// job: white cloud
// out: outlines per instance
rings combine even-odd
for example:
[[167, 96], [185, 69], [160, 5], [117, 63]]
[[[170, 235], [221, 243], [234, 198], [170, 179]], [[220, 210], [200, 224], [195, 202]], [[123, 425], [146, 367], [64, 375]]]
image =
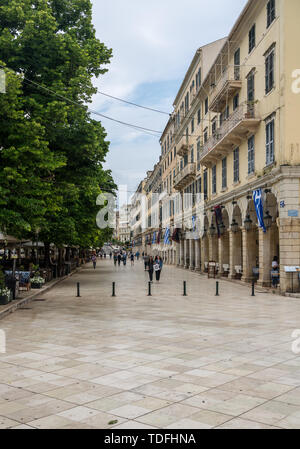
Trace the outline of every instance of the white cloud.
[[[97, 37], [109, 47], [113, 49], [113, 57], [109, 67], [109, 72], [95, 82], [100, 91], [159, 109], [170, 111], [173, 99], [197, 48], [227, 35], [245, 4], [246, 0], [191, 0], [183, 2], [171, 0], [131, 0], [127, 3], [123, 0], [93, 0], [94, 14], [94, 22], [97, 32]], [[102, 122], [108, 132], [108, 138], [111, 142], [111, 149], [107, 159], [107, 165], [112, 169], [116, 182], [129, 185], [130, 190], [136, 187], [139, 181], [158, 159], [160, 152], [158, 138], [141, 134], [129, 128], [118, 125], [103, 119]], [[169, 117], [122, 104], [99, 95], [94, 97], [93, 108], [118, 119], [152, 129], [163, 130]], [[161, 90], [157, 95], [158, 83], [162, 83]]]

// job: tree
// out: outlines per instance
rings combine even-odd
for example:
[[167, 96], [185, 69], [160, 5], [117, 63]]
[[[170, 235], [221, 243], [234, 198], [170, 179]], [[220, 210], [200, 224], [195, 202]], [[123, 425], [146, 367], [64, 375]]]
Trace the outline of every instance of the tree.
[[[105, 131], [100, 122], [91, 118], [86, 105], [97, 91], [93, 86], [92, 79], [107, 72], [105, 65], [109, 63], [112, 52], [96, 38], [95, 30], [92, 24], [92, 6], [90, 0], [3, 0], [0, 9], [0, 56], [8, 66], [23, 77], [22, 90], [22, 103], [25, 117], [29, 117], [39, 126], [45, 142], [45, 147], [41, 152], [45, 155], [51, 154], [49, 161], [53, 161], [50, 171], [45, 175], [44, 166], [40, 167], [40, 180], [49, 192], [50, 203], [44, 208], [35, 208], [40, 214], [38, 222], [25, 227], [32, 234], [37, 226], [41, 229], [40, 235], [48, 248], [51, 241], [59, 246], [68, 245], [91, 246], [93, 241], [101, 239], [101, 231], [96, 228], [95, 219], [97, 211], [96, 198], [102, 190], [114, 191], [115, 187], [110, 172], [105, 171], [102, 166], [109, 147]], [[33, 189], [33, 197], [37, 193]]]
[[[1, 145], [0, 152], [0, 228], [5, 229], [15, 236], [20, 238], [45, 223], [45, 212], [53, 213], [54, 207], [52, 200], [52, 174], [57, 168], [61, 168], [65, 163], [65, 158], [61, 155], [57, 155], [49, 150], [45, 136], [45, 129], [32, 117], [25, 114], [21, 87], [22, 82], [21, 77], [5, 69], [6, 79], [6, 94], [0, 94], [0, 138]], [[1, 60], [0, 64], [3, 68]]]

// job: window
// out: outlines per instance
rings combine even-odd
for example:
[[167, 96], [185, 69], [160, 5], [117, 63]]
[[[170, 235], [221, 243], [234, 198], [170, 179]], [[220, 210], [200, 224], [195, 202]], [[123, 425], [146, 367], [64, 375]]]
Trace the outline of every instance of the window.
[[192, 146], [191, 149], [191, 163], [194, 163], [194, 146]]
[[204, 142], [205, 144], [208, 140], [208, 128], [205, 128], [204, 133]]
[[204, 191], [204, 200], [207, 200], [208, 196], [208, 183], [207, 172], [207, 168], [204, 172], [204, 178], [203, 183], [204, 183], [203, 187]]
[[212, 194], [216, 194], [216, 166], [215, 164], [212, 168]]
[[234, 56], [234, 78], [235, 80], [239, 80], [240, 78], [240, 50], [239, 48], [235, 51]]
[[225, 189], [227, 186], [227, 158], [225, 157], [222, 161], [222, 189]]
[[248, 141], [248, 174], [250, 174], [254, 173], [255, 167], [255, 140], [253, 135]]
[[191, 121], [191, 133], [194, 133], [194, 117]]
[[239, 180], [239, 148], [237, 148], [234, 150], [233, 157], [233, 175], [234, 183], [237, 183]]
[[239, 104], [239, 95], [238, 93], [234, 96], [233, 101], [233, 110], [236, 110], [238, 108]]
[[269, 0], [267, 4], [267, 29], [275, 19], [276, 17], [275, 0]]
[[200, 138], [198, 138], [197, 141], [197, 158], [198, 162], [200, 160], [200, 156], [201, 146]]
[[201, 121], [201, 110], [199, 107], [197, 114], [197, 124], [199, 125]]
[[226, 121], [229, 117], [229, 106], [227, 106], [224, 113], [224, 118]]
[[202, 193], [202, 186], [201, 177], [200, 177], [197, 182], [198, 186], [198, 193]]
[[176, 155], [176, 146], [174, 149], [174, 159]]
[[172, 163], [173, 157], [173, 153], [171, 150], [170, 156], [170, 160]]
[[249, 52], [250, 54], [256, 44], [256, 28], [255, 23], [250, 30], [249, 33]]
[[209, 113], [208, 112], [208, 98], [206, 98], [205, 103], [205, 114]]
[[187, 166], [188, 162], [188, 155], [184, 155], [184, 167]]
[[272, 119], [267, 121], [266, 124], [266, 165], [271, 165], [274, 161], [274, 133], [275, 121], [273, 117]]
[[212, 134], [214, 135], [216, 132], [216, 118], [214, 118], [212, 122]]
[[247, 78], [247, 98], [248, 102], [253, 102], [255, 98], [255, 73], [254, 68], [250, 73]]
[[274, 72], [275, 47], [273, 45], [272, 48], [266, 53], [265, 58], [265, 84], [266, 94], [268, 94], [273, 88], [275, 83]]
[[196, 74], [196, 89], [198, 92], [199, 87], [200, 89], [201, 83], [201, 68], [199, 68], [198, 72]]

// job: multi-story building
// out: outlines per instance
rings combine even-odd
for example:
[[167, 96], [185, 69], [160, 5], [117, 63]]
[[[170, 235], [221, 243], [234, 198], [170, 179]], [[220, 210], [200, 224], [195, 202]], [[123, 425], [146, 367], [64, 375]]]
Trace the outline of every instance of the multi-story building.
[[145, 247], [145, 243], [143, 234], [143, 230], [145, 230], [146, 226], [145, 217], [146, 205], [145, 188], [144, 190], [146, 178], [140, 182], [138, 187], [131, 200], [130, 217], [130, 239], [133, 249], [133, 250], [142, 252], [144, 247]]
[[121, 206], [119, 213], [119, 217], [118, 236], [118, 240], [123, 243], [130, 242], [130, 221], [131, 205], [127, 204]]
[[[276, 256], [280, 264], [280, 283], [282, 292], [298, 286], [298, 275], [294, 278], [295, 285], [291, 286], [292, 278], [284, 267], [300, 265], [300, 220], [299, 216], [300, 194], [300, 131], [295, 119], [300, 110], [300, 54], [297, 47], [300, 35], [297, 19], [300, 15], [300, 2], [296, 0], [249, 0], [227, 38], [218, 42], [220, 48], [216, 52], [216, 44], [210, 44], [215, 57], [207, 59], [202, 47], [199, 52], [202, 71], [197, 77], [197, 65], [194, 59], [175, 101], [174, 110], [175, 121], [176, 175], [173, 181], [174, 188], [182, 193], [190, 193], [194, 202], [194, 194], [201, 193], [204, 200], [205, 212], [199, 231], [199, 240], [191, 239], [189, 232], [184, 232], [179, 248], [178, 264], [187, 268], [206, 270], [210, 261], [216, 262], [219, 274], [235, 279], [250, 281], [257, 277], [259, 285], [270, 286], [272, 261]], [[255, 190], [263, 195], [263, 217], [265, 229], [259, 224], [253, 198]], [[167, 152], [166, 137], [163, 142], [163, 154]], [[206, 72], [202, 69], [205, 63], [207, 68]], [[183, 232], [189, 229], [184, 225]]]
[[[295, 121], [300, 110], [300, 53], [298, 49], [300, 30], [297, 22], [300, 15], [300, 0], [249, 0], [233, 27], [228, 37], [203, 47], [198, 50], [187, 72], [174, 103], [174, 110], [161, 138], [162, 155], [161, 159], [162, 185], [165, 195], [161, 200], [162, 206], [170, 204], [162, 213], [162, 231], [170, 227], [170, 236], [177, 228], [181, 228], [180, 238], [166, 245], [163, 238], [158, 249], [166, 261], [189, 269], [206, 272], [210, 262], [215, 262], [219, 275], [248, 282], [256, 279], [261, 286], [270, 286], [271, 280], [272, 261], [277, 257], [280, 267], [280, 291], [285, 292], [299, 287], [298, 273], [293, 278], [289, 271], [300, 265], [300, 130]], [[166, 195], [179, 193], [174, 200]], [[257, 209], [253, 198], [257, 198]]]

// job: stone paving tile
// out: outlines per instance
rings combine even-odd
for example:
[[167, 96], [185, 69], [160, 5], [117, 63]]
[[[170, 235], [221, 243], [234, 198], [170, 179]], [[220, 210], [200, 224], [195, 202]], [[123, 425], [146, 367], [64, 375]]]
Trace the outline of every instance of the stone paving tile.
[[138, 422], [133, 420], [128, 420], [130, 421], [124, 422], [124, 423], [119, 425], [113, 426], [113, 429], [136, 429], [157, 429], [157, 427], [152, 426], [141, 423]]
[[45, 417], [31, 421], [28, 423], [28, 427], [29, 426], [36, 429], [59, 429], [63, 428], [67, 425], [73, 425], [74, 423], [70, 420], [60, 416], [55, 415], [51, 415], [46, 417]]
[[0, 429], [7, 429], [12, 428], [20, 423], [18, 423], [18, 422], [8, 418], [1, 416], [0, 417]]
[[279, 427], [271, 426], [264, 424], [252, 421], [248, 421], [240, 418], [236, 418], [221, 425], [216, 428], [221, 429], [252, 429], [250, 430], [259, 429], [279, 429]]
[[[33, 302], [30, 310], [19, 311], [5, 318], [1, 324], [7, 335], [7, 354], [0, 354], [0, 416], [14, 427], [35, 427], [34, 422], [42, 428], [129, 428], [136, 425], [151, 428], [221, 428], [256, 428], [272, 427], [298, 428], [300, 408], [300, 359], [291, 350], [291, 332], [299, 327], [300, 311], [297, 301], [265, 293], [254, 298], [250, 296], [249, 287], [220, 280], [221, 297], [215, 298], [215, 282], [197, 274], [171, 267], [164, 267], [161, 283], [153, 286], [153, 298], [147, 298], [147, 275], [140, 264], [118, 270], [109, 260], [100, 262], [95, 272], [89, 266], [44, 295], [46, 302]], [[77, 280], [82, 284], [82, 298], [73, 299]], [[189, 296], [183, 299], [181, 293], [183, 279], [187, 281]], [[111, 281], [116, 281], [118, 297], [111, 299]]]
[[108, 429], [113, 427], [114, 426], [119, 425], [126, 422], [127, 420], [121, 417], [106, 413], [102, 412], [99, 412], [94, 416], [86, 419], [82, 421], [84, 423], [98, 429]]
[[254, 409], [249, 411], [241, 416], [241, 418], [251, 420], [262, 423], [282, 427], [279, 424], [280, 421], [289, 419], [293, 414], [296, 418], [297, 413], [299, 414], [298, 419], [298, 424], [300, 427], [300, 416], [299, 409], [296, 405], [289, 404], [275, 400], [263, 404], [259, 406]]
[[138, 421], [147, 424], [155, 426], [160, 428], [164, 428], [182, 419], [187, 418], [193, 415], [197, 412], [196, 408], [181, 404], [174, 404], [164, 408], [147, 414], [138, 418]]
[[62, 412], [58, 413], [58, 417], [59, 416], [69, 419], [69, 420], [81, 422], [98, 414], [98, 411], [89, 408], [84, 406], [76, 406], [78, 407], [71, 408]]

